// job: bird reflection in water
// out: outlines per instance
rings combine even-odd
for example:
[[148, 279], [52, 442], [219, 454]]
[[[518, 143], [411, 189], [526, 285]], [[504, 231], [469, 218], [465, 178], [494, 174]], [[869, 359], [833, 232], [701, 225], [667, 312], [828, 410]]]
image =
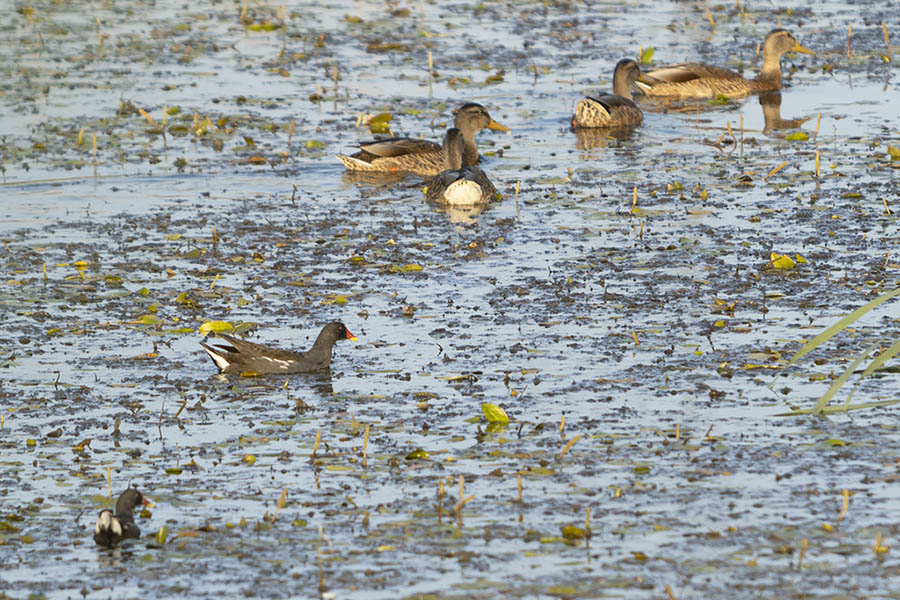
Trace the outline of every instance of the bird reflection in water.
[[763, 107], [764, 125], [763, 133], [769, 134], [773, 131], [798, 128], [811, 117], [788, 119], [782, 118], [781, 111], [782, 95], [780, 91], [772, 91], [759, 93], [759, 104]]

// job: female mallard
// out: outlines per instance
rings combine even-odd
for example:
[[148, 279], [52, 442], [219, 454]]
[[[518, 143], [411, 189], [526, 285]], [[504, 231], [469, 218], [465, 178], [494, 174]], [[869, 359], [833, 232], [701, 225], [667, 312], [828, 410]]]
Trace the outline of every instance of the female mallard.
[[[444, 164], [444, 158], [441, 145], [432, 141], [400, 137], [394, 137], [360, 144], [360, 151], [349, 156], [340, 155], [336, 157], [351, 171], [405, 171], [426, 175], [435, 175], [440, 172]], [[476, 132], [486, 128], [509, 132], [509, 128], [493, 120], [483, 105], [475, 103], [466, 103], [456, 111], [455, 127], [461, 131], [464, 143], [462, 156], [463, 164], [472, 165], [478, 161], [478, 153], [475, 141]]]
[[433, 177], [428, 181], [425, 194], [428, 201], [453, 206], [463, 206], [484, 205], [496, 197], [496, 190], [481, 168], [473, 165], [463, 166], [464, 147], [465, 142], [463, 133], [457, 128], [449, 128], [445, 136], [442, 148], [442, 154], [444, 161], [444, 170]]
[[729, 69], [698, 63], [688, 63], [672, 65], [653, 70], [646, 74], [650, 81], [642, 80], [635, 85], [648, 96], [663, 96], [689, 98], [707, 98], [723, 95], [727, 97], [745, 96], [753, 93], [777, 90], [782, 88], [782, 76], [780, 62], [781, 56], [786, 52], [798, 52], [806, 54], [815, 54], [810, 50], [800, 45], [790, 31], [783, 29], [774, 29], [766, 36], [762, 49], [763, 61], [762, 69], [755, 79], [749, 80]]
[[573, 128], [583, 127], [594, 128], [604, 128], [623, 127], [640, 125], [643, 117], [642, 111], [636, 106], [632, 99], [631, 88], [642, 76], [638, 63], [631, 59], [623, 59], [618, 62], [615, 68], [613, 76], [613, 94], [603, 93], [595, 97], [587, 97], [581, 100], [578, 104], [571, 122]]

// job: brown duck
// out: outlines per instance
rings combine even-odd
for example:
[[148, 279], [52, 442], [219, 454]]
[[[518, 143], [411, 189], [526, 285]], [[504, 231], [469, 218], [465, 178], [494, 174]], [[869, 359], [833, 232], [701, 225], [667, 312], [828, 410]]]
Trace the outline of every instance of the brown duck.
[[426, 199], [432, 202], [454, 206], [470, 206], [488, 203], [496, 197], [497, 191], [482, 169], [475, 165], [463, 166], [464, 138], [462, 132], [456, 128], [449, 128], [445, 136], [442, 148], [445, 169], [427, 182]]
[[641, 124], [643, 116], [642, 112], [633, 101], [631, 90], [632, 86], [643, 77], [638, 63], [631, 59], [623, 59], [618, 62], [615, 68], [613, 76], [613, 93], [603, 93], [595, 97], [586, 97], [580, 101], [576, 107], [571, 123], [573, 128], [610, 128], [636, 126]]
[[761, 72], [753, 79], [747, 79], [730, 69], [699, 63], [687, 63], [671, 65], [650, 71], [635, 85], [648, 96], [656, 96], [690, 98], [710, 98], [720, 94], [729, 97], [738, 97], [760, 92], [777, 90], [782, 88], [781, 56], [786, 52], [815, 53], [798, 43], [793, 33], [784, 29], [774, 29], [765, 37], [762, 50], [763, 62]]
[[[432, 141], [403, 137], [394, 137], [360, 144], [360, 151], [349, 156], [337, 155], [338, 159], [351, 171], [379, 171], [384, 172], [401, 171], [433, 176], [442, 170], [444, 163], [442, 145]], [[476, 103], [466, 103], [456, 111], [455, 125], [462, 133], [464, 141], [463, 165], [472, 165], [477, 163], [479, 158], [474, 136], [483, 128], [509, 132], [509, 128], [493, 120], [484, 106]]]

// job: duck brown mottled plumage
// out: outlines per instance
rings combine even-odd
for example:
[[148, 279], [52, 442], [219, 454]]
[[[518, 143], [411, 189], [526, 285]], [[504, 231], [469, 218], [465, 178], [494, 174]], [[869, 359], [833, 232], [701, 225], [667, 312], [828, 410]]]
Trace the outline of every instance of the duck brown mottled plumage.
[[442, 155], [444, 159], [444, 170], [433, 177], [427, 182], [426, 199], [432, 202], [454, 206], [469, 206], [488, 203], [496, 197], [497, 191], [482, 169], [474, 165], [463, 166], [464, 136], [458, 128], [449, 128], [445, 136], [442, 147]]
[[[349, 156], [337, 155], [338, 159], [351, 171], [401, 171], [430, 176], [440, 173], [444, 164], [442, 146], [433, 141], [401, 137], [394, 137], [360, 144], [360, 151]], [[484, 106], [476, 103], [466, 103], [457, 110], [455, 116], [455, 127], [462, 131], [464, 142], [463, 165], [473, 165], [478, 162], [478, 153], [474, 135], [484, 128], [509, 132], [509, 128], [493, 120]]]
[[632, 100], [631, 87], [643, 76], [637, 61], [630, 59], [623, 59], [618, 62], [615, 68], [613, 76], [613, 93], [603, 93], [595, 97], [586, 97], [577, 104], [571, 123], [573, 128], [585, 127], [590, 128], [607, 128], [637, 126], [641, 124], [643, 117], [643, 113]]
[[310, 350], [299, 352], [273, 348], [219, 333], [218, 337], [230, 345], [218, 344], [210, 346], [203, 342], [199, 342], [222, 373], [254, 373], [260, 375], [308, 373], [330, 369], [333, 347], [336, 342], [343, 339], [358, 340], [341, 322], [331, 322], [322, 329]]
[[753, 79], [747, 79], [730, 69], [699, 63], [687, 63], [671, 65], [649, 71], [635, 86], [649, 96], [692, 98], [710, 98], [720, 94], [729, 97], [738, 97], [760, 92], [777, 90], [782, 88], [781, 56], [787, 52], [798, 52], [813, 55], [812, 51], [799, 44], [792, 32], [784, 29], [774, 29], [766, 36], [762, 50], [763, 62], [761, 72]]

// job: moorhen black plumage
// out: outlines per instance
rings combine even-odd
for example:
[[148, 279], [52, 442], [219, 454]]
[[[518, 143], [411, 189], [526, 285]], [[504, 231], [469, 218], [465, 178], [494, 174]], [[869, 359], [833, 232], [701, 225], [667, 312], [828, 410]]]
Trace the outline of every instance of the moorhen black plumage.
[[269, 347], [230, 336], [221, 334], [216, 336], [226, 341], [230, 345], [218, 344], [212, 346], [199, 342], [222, 373], [239, 373], [252, 372], [260, 375], [310, 373], [329, 369], [332, 357], [332, 348], [337, 341], [346, 339], [357, 341], [356, 337], [341, 322], [333, 322], [326, 325], [321, 331], [310, 350], [297, 352]]
[[118, 498], [114, 512], [106, 508], [99, 513], [93, 538], [99, 546], [112, 547], [116, 546], [124, 539], [140, 537], [140, 530], [134, 519], [134, 508], [140, 505], [153, 507], [152, 503], [137, 490], [133, 488], [128, 488]]

